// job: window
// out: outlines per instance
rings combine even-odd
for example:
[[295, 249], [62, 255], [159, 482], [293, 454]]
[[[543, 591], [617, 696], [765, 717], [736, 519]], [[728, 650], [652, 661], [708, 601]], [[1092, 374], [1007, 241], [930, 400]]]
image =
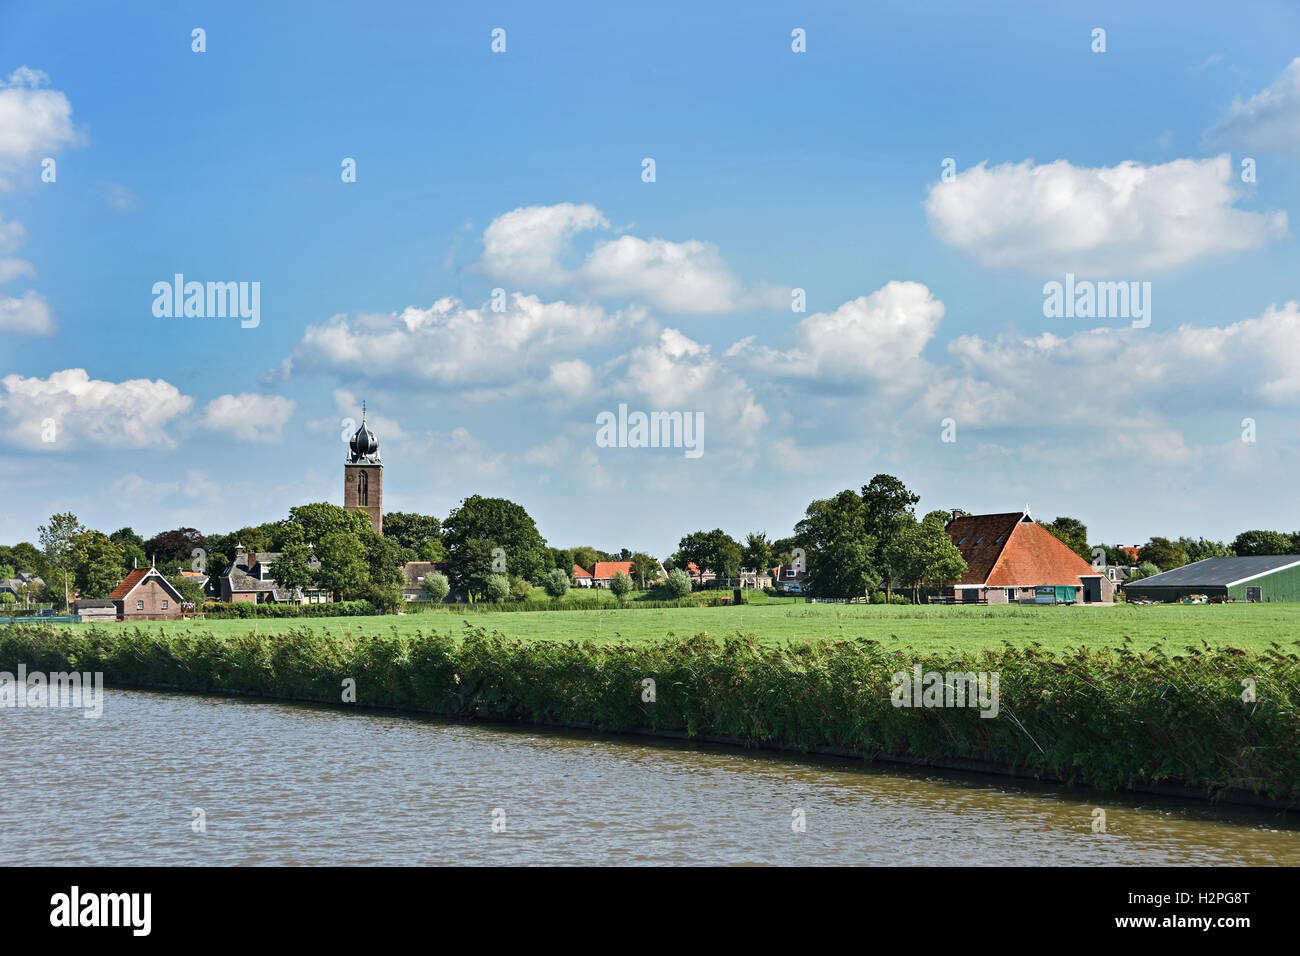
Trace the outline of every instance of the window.
[[161, 603], [161, 610], [167, 610], [169, 605], [168, 600], [164, 599]]
[[368, 474], [364, 469], [358, 472], [358, 487], [357, 496], [358, 504], [362, 506], [368, 506]]
[[981, 535], [976, 539], [975, 544], [978, 545], [983, 542], [982, 541], [984, 536], [982, 535]]
[[995, 542], [996, 543], [1001, 543], [1006, 535], [1001, 534], [996, 537]]
[[963, 544], [964, 544], [967, 539], [968, 536], [962, 536], [957, 543], [959, 546]]
[[144, 604], [143, 600], [137, 600], [136, 605], [136, 611], [144, 611]]

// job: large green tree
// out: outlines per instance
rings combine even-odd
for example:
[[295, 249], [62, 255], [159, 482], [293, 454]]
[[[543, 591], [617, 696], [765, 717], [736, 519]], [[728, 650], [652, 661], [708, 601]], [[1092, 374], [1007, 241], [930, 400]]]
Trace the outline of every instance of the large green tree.
[[813, 501], [795, 528], [795, 537], [806, 552], [807, 568], [804, 590], [813, 597], [842, 598], [864, 596], [879, 582], [881, 575], [873, 561], [877, 541], [865, 533], [866, 523], [862, 496], [848, 488], [832, 498]]
[[82, 598], [102, 599], [107, 597], [123, 577], [123, 548], [108, 536], [99, 531], [88, 530], [74, 538], [74, 576], [78, 592]]
[[742, 564], [754, 570], [759, 575], [772, 568], [773, 547], [765, 532], [751, 532], [746, 535], [746, 539], [743, 549]]
[[892, 541], [916, 523], [914, 508], [920, 497], [911, 492], [901, 480], [891, 475], [882, 473], [874, 476], [861, 490], [863, 529], [866, 537], [872, 541], [871, 560], [876, 571], [882, 575], [887, 592], [899, 578], [903, 568], [893, 566], [892, 559], [898, 555], [898, 549], [890, 547]]
[[437, 517], [405, 512], [390, 512], [383, 515], [383, 536], [396, 542], [407, 554], [408, 560], [441, 561], [445, 556], [445, 548], [443, 544], [441, 522]]
[[38, 527], [38, 538], [48, 567], [59, 576], [63, 588], [65, 609], [68, 602], [69, 591], [77, 568], [77, 540], [87, 530], [72, 512], [53, 514], [47, 524]]
[[887, 548], [891, 558], [891, 565], [899, 570], [901, 584], [912, 588], [914, 600], [918, 587], [935, 588], [956, 582], [966, 573], [967, 565], [959, 550], [953, 543], [945, 528], [950, 514], [944, 511], [931, 511], [919, 522], [913, 522], [904, 526], [899, 534], [893, 538]]
[[1282, 532], [1262, 530], [1251, 530], [1240, 533], [1232, 543], [1232, 550], [1239, 556], [1261, 556], [1294, 553], [1292, 537]]
[[533, 520], [522, 506], [506, 499], [475, 495], [465, 499], [449, 515], [443, 526], [443, 535], [453, 576], [457, 576], [457, 566], [463, 565], [468, 541], [475, 539], [489, 540], [504, 551], [506, 575], [520, 575], [532, 583], [539, 583], [548, 569], [553, 566], [549, 551]]
[[1147, 543], [1141, 546], [1139, 553], [1139, 558], [1141, 563], [1150, 562], [1157, 566], [1162, 572], [1186, 565], [1189, 561], [1187, 553], [1168, 539], [1161, 537], [1152, 537]]

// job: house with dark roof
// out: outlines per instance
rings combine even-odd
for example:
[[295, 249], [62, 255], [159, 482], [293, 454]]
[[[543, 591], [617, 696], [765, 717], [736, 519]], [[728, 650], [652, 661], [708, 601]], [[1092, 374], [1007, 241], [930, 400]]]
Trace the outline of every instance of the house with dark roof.
[[[331, 592], [321, 587], [299, 588], [280, 587], [271, 575], [271, 568], [281, 555], [277, 552], [258, 552], [246, 550], [241, 546], [236, 548], [235, 560], [220, 574], [220, 600], [229, 603], [263, 603], [306, 604], [329, 603], [332, 599]], [[313, 570], [319, 570], [321, 562], [313, 556], [307, 564]]]
[[426, 577], [432, 574], [439, 573], [449, 577], [448, 572], [449, 562], [443, 561], [437, 562], [413, 561], [404, 563], [403, 572], [404, 577], [403, 588], [403, 595], [404, 601], [428, 601], [433, 600], [424, 587]]
[[1050, 590], [1051, 603], [1108, 603], [1114, 600], [1115, 585], [1102, 569], [1095, 568], [1033, 519], [1027, 510], [1020, 512], [980, 515], [955, 514], [945, 528], [968, 565], [967, 571], [956, 584], [940, 590], [941, 597], [957, 603], [1041, 603]]
[[1251, 602], [1300, 601], [1300, 555], [1285, 555], [1209, 558], [1125, 584], [1124, 593], [1128, 600], [1178, 601], [1185, 597], [1204, 596], [1212, 601], [1234, 600]]
[[137, 620], [160, 620], [180, 618], [182, 614], [183, 595], [154, 567], [133, 569], [110, 594], [108, 599], [115, 604], [117, 618], [124, 621]]

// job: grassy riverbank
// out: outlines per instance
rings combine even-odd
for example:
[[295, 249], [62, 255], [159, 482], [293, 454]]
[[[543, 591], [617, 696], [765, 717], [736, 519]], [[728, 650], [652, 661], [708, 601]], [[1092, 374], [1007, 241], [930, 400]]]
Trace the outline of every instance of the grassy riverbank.
[[[595, 642], [522, 639], [461, 627], [457, 618], [420, 617], [417, 629], [347, 629], [278, 621], [253, 633], [248, 620], [222, 634], [205, 627], [6, 626], [0, 629], [0, 669], [103, 671], [109, 684], [233, 692], [340, 704], [346, 680], [355, 681], [357, 706], [395, 707], [464, 719], [485, 718], [621, 732], [639, 731], [738, 741], [747, 744], [937, 761], [966, 761], [1103, 788], [1170, 786], [1208, 794], [1231, 789], [1285, 801], [1300, 801], [1300, 666], [1296, 643], [1253, 650], [1207, 644], [1169, 653], [1120, 638], [1119, 646], [1054, 654], [1029, 642], [964, 650], [928, 650], [869, 640], [769, 642], [746, 637], [693, 637]], [[908, 708], [891, 705], [891, 674], [918, 664], [927, 670], [999, 673], [999, 716], [989, 719], [970, 707]], [[1241, 680], [1256, 679], [1256, 701], [1243, 703]], [[656, 701], [642, 700], [645, 678], [655, 680]], [[505, 616], [552, 618], [550, 614]]]
[[[1022, 647], [1034, 643], [1060, 654], [1078, 647], [1121, 647], [1127, 641], [1144, 650], [1157, 645], [1170, 655], [1204, 643], [1266, 652], [1273, 642], [1288, 646], [1300, 636], [1300, 604], [1034, 607], [1008, 606], [975, 607], [787, 604], [709, 608], [699, 607], [568, 610], [530, 613], [467, 610], [451, 604], [437, 610], [395, 616], [297, 619], [249, 619], [161, 622], [139, 625], [160, 634], [205, 633], [222, 636], [283, 634], [307, 626], [316, 632], [340, 636], [389, 635], [408, 636], [420, 631], [458, 634], [471, 625], [521, 640], [578, 641], [612, 644], [655, 642], [668, 638], [704, 634], [716, 637], [745, 632], [767, 647], [807, 641], [869, 639], [887, 646], [909, 646], [921, 650], [971, 653], [1008, 642]], [[109, 630], [136, 627], [130, 624], [65, 625], [74, 630], [91, 626]]]

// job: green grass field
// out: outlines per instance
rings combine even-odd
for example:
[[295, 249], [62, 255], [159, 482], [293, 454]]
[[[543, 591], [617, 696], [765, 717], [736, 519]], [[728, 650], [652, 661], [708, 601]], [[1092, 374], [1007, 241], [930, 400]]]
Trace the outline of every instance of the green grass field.
[[1293, 652], [1300, 651], [1300, 604], [1255, 604], [1087, 607], [821, 605], [772, 603], [759, 605], [714, 608], [602, 609], [530, 612], [459, 612], [453, 609], [379, 617], [152, 622], [147, 624], [63, 625], [76, 628], [138, 626], [168, 631], [185, 630], [207, 631], [217, 635], [270, 634], [303, 627], [340, 634], [411, 633], [420, 630], [459, 635], [468, 624], [523, 640], [637, 642], [704, 633], [717, 637], [744, 632], [767, 644], [814, 640], [867, 639], [929, 651], [976, 650], [1009, 642], [1018, 646], [1036, 642], [1055, 653], [1073, 647], [1120, 646], [1128, 636], [1140, 650], [1159, 645], [1170, 654], [1192, 645], [1232, 646], [1260, 651], [1274, 642]]

